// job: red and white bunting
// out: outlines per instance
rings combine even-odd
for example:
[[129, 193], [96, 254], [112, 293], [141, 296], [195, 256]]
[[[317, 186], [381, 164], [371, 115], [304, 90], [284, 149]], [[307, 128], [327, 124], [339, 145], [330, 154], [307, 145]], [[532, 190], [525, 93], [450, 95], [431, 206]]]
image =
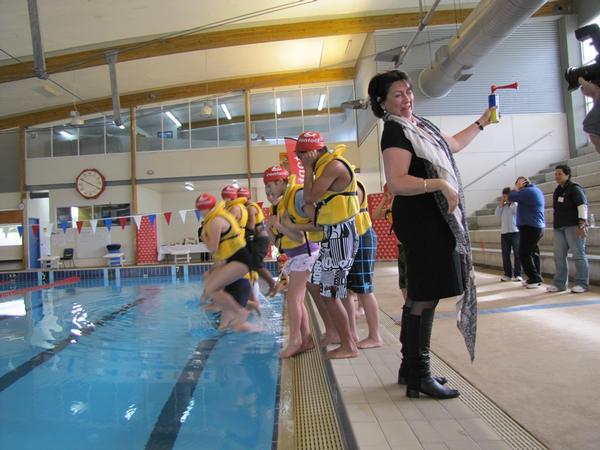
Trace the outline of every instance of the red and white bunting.
[[186, 217], [187, 211], [188, 210], [179, 210], [179, 213], [182, 223], [185, 224]]
[[165, 218], [167, 225], [170, 225], [170, 222], [172, 213], [170, 212], [164, 212], [163, 214]]
[[89, 221], [90, 223], [90, 225], [94, 234], [96, 233], [97, 224], [98, 220], [97, 219], [93, 219]]
[[81, 232], [81, 230], [83, 225], [83, 221], [76, 221], [76, 225], [78, 233], [79, 235]]
[[142, 218], [142, 215], [134, 215], [133, 217], [137, 228], [139, 231], [140, 227]]

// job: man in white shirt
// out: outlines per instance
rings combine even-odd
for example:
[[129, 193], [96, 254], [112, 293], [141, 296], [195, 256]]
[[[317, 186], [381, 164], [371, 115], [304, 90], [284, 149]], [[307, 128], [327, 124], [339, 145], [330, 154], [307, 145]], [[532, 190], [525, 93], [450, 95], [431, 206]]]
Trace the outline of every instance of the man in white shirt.
[[[495, 210], [495, 215], [501, 217], [501, 246], [504, 275], [501, 277], [501, 281], [522, 281], [521, 272], [521, 265], [519, 257], [519, 245], [520, 237], [519, 230], [516, 223], [517, 210], [518, 206], [516, 202], [509, 202], [508, 195], [511, 189], [507, 187], [502, 190], [502, 196]], [[514, 256], [514, 265], [511, 261], [511, 249]]]

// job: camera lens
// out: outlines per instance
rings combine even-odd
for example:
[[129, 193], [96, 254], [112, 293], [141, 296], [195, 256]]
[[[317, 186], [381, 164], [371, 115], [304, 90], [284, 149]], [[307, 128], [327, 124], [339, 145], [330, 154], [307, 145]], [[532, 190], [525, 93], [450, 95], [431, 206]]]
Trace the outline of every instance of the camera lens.
[[597, 82], [595, 81], [600, 80], [600, 65], [598, 62], [594, 62], [594, 63], [577, 68], [575, 67], [569, 67], [565, 72], [564, 77], [568, 84], [568, 90], [571, 91], [576, 89], [579, 87], [579, 83], [578, 78], [581, 77], [588, 81]]

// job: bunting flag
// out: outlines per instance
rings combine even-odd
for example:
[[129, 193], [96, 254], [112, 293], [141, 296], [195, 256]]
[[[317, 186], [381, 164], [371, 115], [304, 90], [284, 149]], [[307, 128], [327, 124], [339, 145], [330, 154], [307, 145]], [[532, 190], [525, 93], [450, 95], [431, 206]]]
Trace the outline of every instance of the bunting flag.
[[133, 216], [137, 229], [139, 230], [140, 228], [142, 217], [141, 215], [135, 215]]
[[151, 226], [154, 226], [156, 218], [156, 214], [150, 214], [149, 216], [148, 214], [148, 219]]
[[61, 220], [60, 225], [61, 230], [62, 228], [63, 234], [66, 234], [66, 230], [68, 226], [68, 222], [66, 221], [62, 221]]
[[98, 220], [97, 219], [93, 219], [89, 221], [90, 223], [90, 225], [94, 234], [96, 233], [97, 224]]
[[105, 225], [109, 232], [111, 231], [112, 225], [112, 219], [108, 218], [107, 217], [104, 221]]
[[305, 170], [300, 160], [296, 155], [295, 148], [296, 150], [296, 139], [285, 137], [284, 140], [287, 153], [287, 157], [289, 166], [290, 173], [296, 175], [296, 183], [302, 184], [304, 179]]
[[36, 239], [39, 239], [39, 224], [32, 224], [32, 230], [33, 234]]
[[185, 223], [187, 212], [187, 210], [179, 210], [179, 214], [182, 222], [184, 225]]
[[173, 213], [169, 212], [164, 212], [163, 214], [165, 218], [167, 225], [170, 225], [171, 215]]
[[196, 209], [197, 210], [194, 210], [198, 223], [201, 219], [201, 215], [200, 211]]
[[76, 225], [78, 234], [82, 233], [81, 232], [82, 227], [83, 225], [83, 221], [76, 221]]
[[122, 230], [124, 230], [127, 223], [127, 217], [119, 217], [119, 225], [121, 226]]
[[8, 227], [3, 227], [4, 235], [5, 235], [5, 239], [9, 238], [8, 237], [9, 229]]
[[22, 225], [18, 225], [17, 228], [18, 232], [20, 237], [22, 238], [23, 232], [23, 227]]

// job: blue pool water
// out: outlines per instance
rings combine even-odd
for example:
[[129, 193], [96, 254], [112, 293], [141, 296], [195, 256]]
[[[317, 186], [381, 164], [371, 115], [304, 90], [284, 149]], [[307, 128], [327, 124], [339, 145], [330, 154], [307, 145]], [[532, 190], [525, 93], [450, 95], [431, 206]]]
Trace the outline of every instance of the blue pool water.
[[279, 354], [282, 338], [282, 297], [262, 302], [262, 316], [250, 318], [263, 329], [258, 333], [220, 333], [215, 330], [215, 316], [205, 314], [198, 306], [198, 298], [202, 290], [202, 281], [191, 276], [187, 283], [165, 279], [124, 280], [119, 286], [104, 286], [102, 281], [92, 281], [0, 299], [0, 449], [118, 450], [155, 449], [271, 449], [276, 438], [277, 400], [279, 377]]

